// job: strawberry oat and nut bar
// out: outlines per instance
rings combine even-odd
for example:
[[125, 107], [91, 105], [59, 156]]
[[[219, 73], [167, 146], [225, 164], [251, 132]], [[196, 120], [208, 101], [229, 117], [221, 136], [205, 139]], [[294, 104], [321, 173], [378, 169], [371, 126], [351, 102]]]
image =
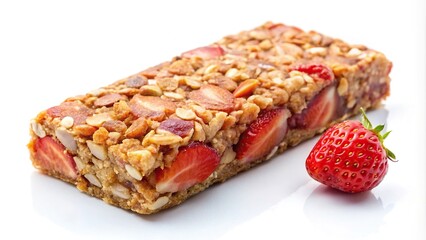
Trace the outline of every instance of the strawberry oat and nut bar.
[[218, 182], [222, 182], [234, 175], [274, 156], [325, 130], [330, 125], [356, 114], [361, 107], [366, 109], [376, 107], [389, 95], [391, 62], [381, 53], [360, 45], [352, 45], [313, 31], [306, 32], [296, 27], [268, 22], [254, 29], [225, 37], [214, 44], [190, 50], [172, 59], [84, 95], [69, 98], [60, 104], [41, 112], [31, 122], [31, 139], [28, 145], [33, 165], [42, 172], [75, 185], [81, 191], [101, 199], [108, 203], [143, 214], [150, 214], [179, 204], [191, 196]]

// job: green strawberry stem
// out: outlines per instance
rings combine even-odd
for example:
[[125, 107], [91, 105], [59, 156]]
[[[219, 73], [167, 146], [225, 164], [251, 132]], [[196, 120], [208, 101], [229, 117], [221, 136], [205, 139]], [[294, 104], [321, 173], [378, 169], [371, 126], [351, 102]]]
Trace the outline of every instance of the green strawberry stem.
[[392, 161], [396, 161], [395, 156], [395, 154], [390, 150], [384, 146], [384, 140], [387, 138], [391, 131], [385, 132], [382, 136], [381, 132], [384, 128], [384, 125], [379, 125], [375, 127], [374, 128], [372, 124], [370, 121], [367, 117], [365, 112], [363, 108], [360, 108], [362, 115], [361, 122], [364, 127], [369, 130], [373, 132], [377, 135], [382, 146], [385, 150], [387, 155], [387, 158]]

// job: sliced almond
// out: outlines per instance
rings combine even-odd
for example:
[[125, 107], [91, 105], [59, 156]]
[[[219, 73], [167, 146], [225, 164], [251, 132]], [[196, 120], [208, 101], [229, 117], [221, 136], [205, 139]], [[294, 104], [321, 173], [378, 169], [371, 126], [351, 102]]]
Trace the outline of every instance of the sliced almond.
[[224, 111], [227, 112], [231, 112], [234, 107], [234, 97], [228, 90], [212, 85], [203, 85], [199, 90], [193, 91], [188, 94], [188, 97], [195, 102], [199, 104], [207, 109]]
[[176, 111], [176, 115], [180, 118], [186, 120], [194, 120], [196, 118], [196, 114], [190, 109], [181, 108], [177, 108]]
[[150, 96], [161, 96], [162, 92], [162, 90], [156, 85], [146, 85], [140, 88], [140, 93], [141, 95]]
[[85, 174], [84, 177], [92, 184], [100, 188], [102, 187], [102, 185], [98, 178], [95, 175], [91, 174]]
[[227, 147], [221, 158], [221, 162], [219, 163], [224, 164], [225, 164], [229, 163], [234, 160], [236, 156], [236, 152], [234, 151], [233, 151], [232, 147]]
[[69, 150], [74, 153], [76, 152], [77, 148], [77, 144], [72, 134], [68, 132], [65, 128], [61, 127], [55, 130], [55, 134], [59, 141]]
[[128, 199], [130, 198], [130, 194], [128, 189], [122, 185], [118, 183], [116, 183], [111, 186], [111, 190], [112, 194], [120, 198], [124, 199]]
[[42, 138], [46, 136], [46, 133], [41, 124], [38, 123], [34, 120], [32, 120], [31, 123], [31, 128], [34, 133], [35, 134], [39, 137]]
[[153, 204], [149, 205], [147, 205], [148, 209], [152, 210], [156, 210], [159, 209], [164, 206], [169, 202], [169, 198], [166, 196], [161, 196], [163, 197], [159, 197]]
[[149, 142], [159, 145], [170, 145], [178, 143], [182, 141], [182, 137], [178, 136], [179, 135], [169, 134], [165, 135], [161, 134], [155, 134], [149, 138]]
[[84, 169], [85, 165], [81, 159], [79, 157], [75, 156], [73, 158], [74, 162], [75, 160], [76, 166], [78, 171], [80, 171]]
[[128, 174], [135, 179], [140, 181], [140, 179], [141, 181], [143, 176], [141, 174], [137, 169], [132, 166], [128, 164], [125, 164], [125, 168]]
[[107, 158], [107, 153], [105, 147], [102, 146], [97, 144], [92, 141], [87, 141], [87, 145], [91, 153], [97, 158], [101, 160], [106, 160]]
[[87, 124], [91, 125], [92, 126], [98, 127], [102, 126], [103, 123], [107, 121], [112, 119], [108, 112], [104, 112], [104, 113], [95, 114], [91, 116], [86, 119]]
[[259, 84], [259, 81], [256, 79], [248, 79], [239, 84], [239, 85], [235, 90], [233, 93], [234, 97], [238, 98], [239, 97], [247, 97], [252, 94]]

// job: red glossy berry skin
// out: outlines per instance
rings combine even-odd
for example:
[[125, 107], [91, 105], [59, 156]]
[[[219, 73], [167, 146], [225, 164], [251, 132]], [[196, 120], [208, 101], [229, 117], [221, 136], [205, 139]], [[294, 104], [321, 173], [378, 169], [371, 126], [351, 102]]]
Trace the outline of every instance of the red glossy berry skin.
[[349, 120], [335, 125], [326, 131], [321, 137], [310, 153], [306, 161], [306, 168], [310, 176], [319, 182], [334, 188], [345, 192], [354, 193], [366, 191], [370, 190], [377, 186], [383, 179], [387, 172], [388, 166], [386, 151], [382, 146], [376, 134], [368, 130], [358, 121]]

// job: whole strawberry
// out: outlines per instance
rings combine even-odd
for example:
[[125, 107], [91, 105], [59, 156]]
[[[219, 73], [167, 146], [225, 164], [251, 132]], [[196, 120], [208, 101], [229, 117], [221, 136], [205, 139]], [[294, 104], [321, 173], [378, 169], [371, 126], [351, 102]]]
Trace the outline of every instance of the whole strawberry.
[[380, 125], [374, 128], [371, 123], [367, 118], [363, 109], [361, 109], [362, 115], [362, 121], [348, 120], [335, 125], [328, 129], [321, 137], [310, 153], [306, 161], [306, 168], [310, 176], [321, 183], [345, 192], [354, 193], [370, 190], [377, 186], [383, 179], [387, 172], [388, 166], [388, 160], [394, 160], [395, 156], [391, 151], [384, 147], [383, 142], [385, 138], [389, 135], [390, 131], [383, 134], [379, 133], [384, 129], [384, 125]]

